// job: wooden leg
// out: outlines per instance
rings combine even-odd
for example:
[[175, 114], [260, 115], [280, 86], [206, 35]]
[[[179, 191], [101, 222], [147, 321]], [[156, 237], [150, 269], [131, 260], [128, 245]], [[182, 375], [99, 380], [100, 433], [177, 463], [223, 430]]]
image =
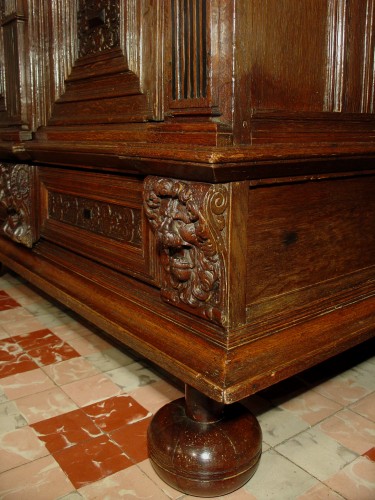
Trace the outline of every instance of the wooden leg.
[[255, 417], [239, 403], [231, 405], [225, 405], [214, 401], [193, 388], [186, 386], [185, 398], [177, 400], [161, 408], [155, 415], [149, 427], [148, 436], [149, 455], [152, 464], [159, 476], [166, 482], [175, 488], [187, 494], [204, 497], [220, 496], [231, 492], [239, 488], [249, 480], [256, 470], [261, 454], [262, 435], [260, 427]]

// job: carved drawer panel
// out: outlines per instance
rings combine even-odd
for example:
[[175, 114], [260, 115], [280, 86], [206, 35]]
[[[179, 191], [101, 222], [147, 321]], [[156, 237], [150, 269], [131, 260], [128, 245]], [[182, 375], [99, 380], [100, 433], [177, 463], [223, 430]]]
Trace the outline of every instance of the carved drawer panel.
[[150, 231], [144, 223], [142, 200], [142, 181], [111, 174], [101, 174], [60, 169], [40, 168], [41, 200], [41, 236], [46, 239], [118, 270], [153, 281], [153, 268], [150, 248], [152, 235]]

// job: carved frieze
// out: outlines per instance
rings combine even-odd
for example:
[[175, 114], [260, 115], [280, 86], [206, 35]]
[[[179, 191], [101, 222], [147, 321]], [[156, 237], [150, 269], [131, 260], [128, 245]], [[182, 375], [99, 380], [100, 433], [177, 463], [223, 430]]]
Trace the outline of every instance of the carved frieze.
[[225, 313], [226, 261], [227, 250], [226, 237], [226, 226], [229, 194], [225, 185], [214, 185], [187, 182], [171, 179], [150, 176], [145, 180], [144, 191], [144, 202], [145, 212], [156, 236], [163, 276], [161, 293], [164, 300], [221, 325], [226, 322]]
[[80, 0], [77, 20], [79, 47], [79, 57], [90, 55], [120, 46], [120, 0]]
[[1, 232], [13, 240], [26, 246], [31, 247], [34, 240], [33, 224], [36, 222], [32, 220], [33, 170], [29, 165], [0, 163], [0, 191], [1, 223]]
[[141, 211], [132, 208], [68, 194], [49, 191], [48, 196], [49, 218], [87, 230], [103, 236], [107, 237], [139, 247], [141, 246]]

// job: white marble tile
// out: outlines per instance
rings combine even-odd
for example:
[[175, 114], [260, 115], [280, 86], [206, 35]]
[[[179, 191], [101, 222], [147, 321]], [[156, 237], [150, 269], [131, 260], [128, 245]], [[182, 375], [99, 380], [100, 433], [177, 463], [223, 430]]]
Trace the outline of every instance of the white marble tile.
[[136, 362], [129, 365], [125, 366], [106, 372], [106, 375], [111, 378], [112, 381], [122, 388], [123, 391], [129, 394], [138, 388], [144, 386], [157, 382], [161, 378], [157, 373], [141, 363]]
[[291, 461], [297, 464], [313, 476], [322, 481], [336, 473], [349, 463], [356, 459], [358, 455], [345, 447], [316, 428], [312, 428], [277, 446], [276, 450]]
[[21, 428], [27, 425], [27, 421], [21, 413], [16, 403], [12, 401], [9, 401], [4, 403], [0, 404], [0, 434], [7, 433], [14, 430]]
[[306, 422], [287, 410], [277, 407], [276, 408], [272, 408], [268, 411], [257, 416], [262, 429], [264, 442], [271, 446], [275, 446], [280, 443], [303, 431], [310, 426]]
[[135, 362], [136, 358], [133, 356], [121, 351], [114, 347], [86, 356], [87, 360], [100, 371], [105, 372], [126, 366], [127, 366]]
[[273, 500], [290, 500], [294, 499], [301, 494], [318, 483], [318, 481], [308, 473], [273, 450], [269, 450], [263, 454], [257, 471], [244, 488], [260, 500], [266, 499]]

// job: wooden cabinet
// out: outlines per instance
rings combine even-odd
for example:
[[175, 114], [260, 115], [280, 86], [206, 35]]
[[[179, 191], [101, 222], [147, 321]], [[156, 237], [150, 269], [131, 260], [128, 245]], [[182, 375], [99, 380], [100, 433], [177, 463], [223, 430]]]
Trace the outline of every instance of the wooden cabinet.
[[[375, 331], [375, 0], [55, 0], [10, 0], [1, 2], [0, 96], [1, 221], [0, 258], [4, 264], [187, 383], [186, 402], [178, 402], [156, 416], [149, 432], [150, 457], [162, 477], [187, 493], [211, 496], [235, 490], [254, 473], [260, 456], [261, 432], [255, 419], [238, 403], [241, 399], [373, 336]], [[236, 444], [225, 462], [219, 461], [224, 444], [215, 437], [226, 435]], [[212, 460], [194, 461], [207, 441], [212, 442]], [[194, 441], [194, 447], [179, 441], [181, 432]], [[180, 451], [170, 455], [170, 446]]]

